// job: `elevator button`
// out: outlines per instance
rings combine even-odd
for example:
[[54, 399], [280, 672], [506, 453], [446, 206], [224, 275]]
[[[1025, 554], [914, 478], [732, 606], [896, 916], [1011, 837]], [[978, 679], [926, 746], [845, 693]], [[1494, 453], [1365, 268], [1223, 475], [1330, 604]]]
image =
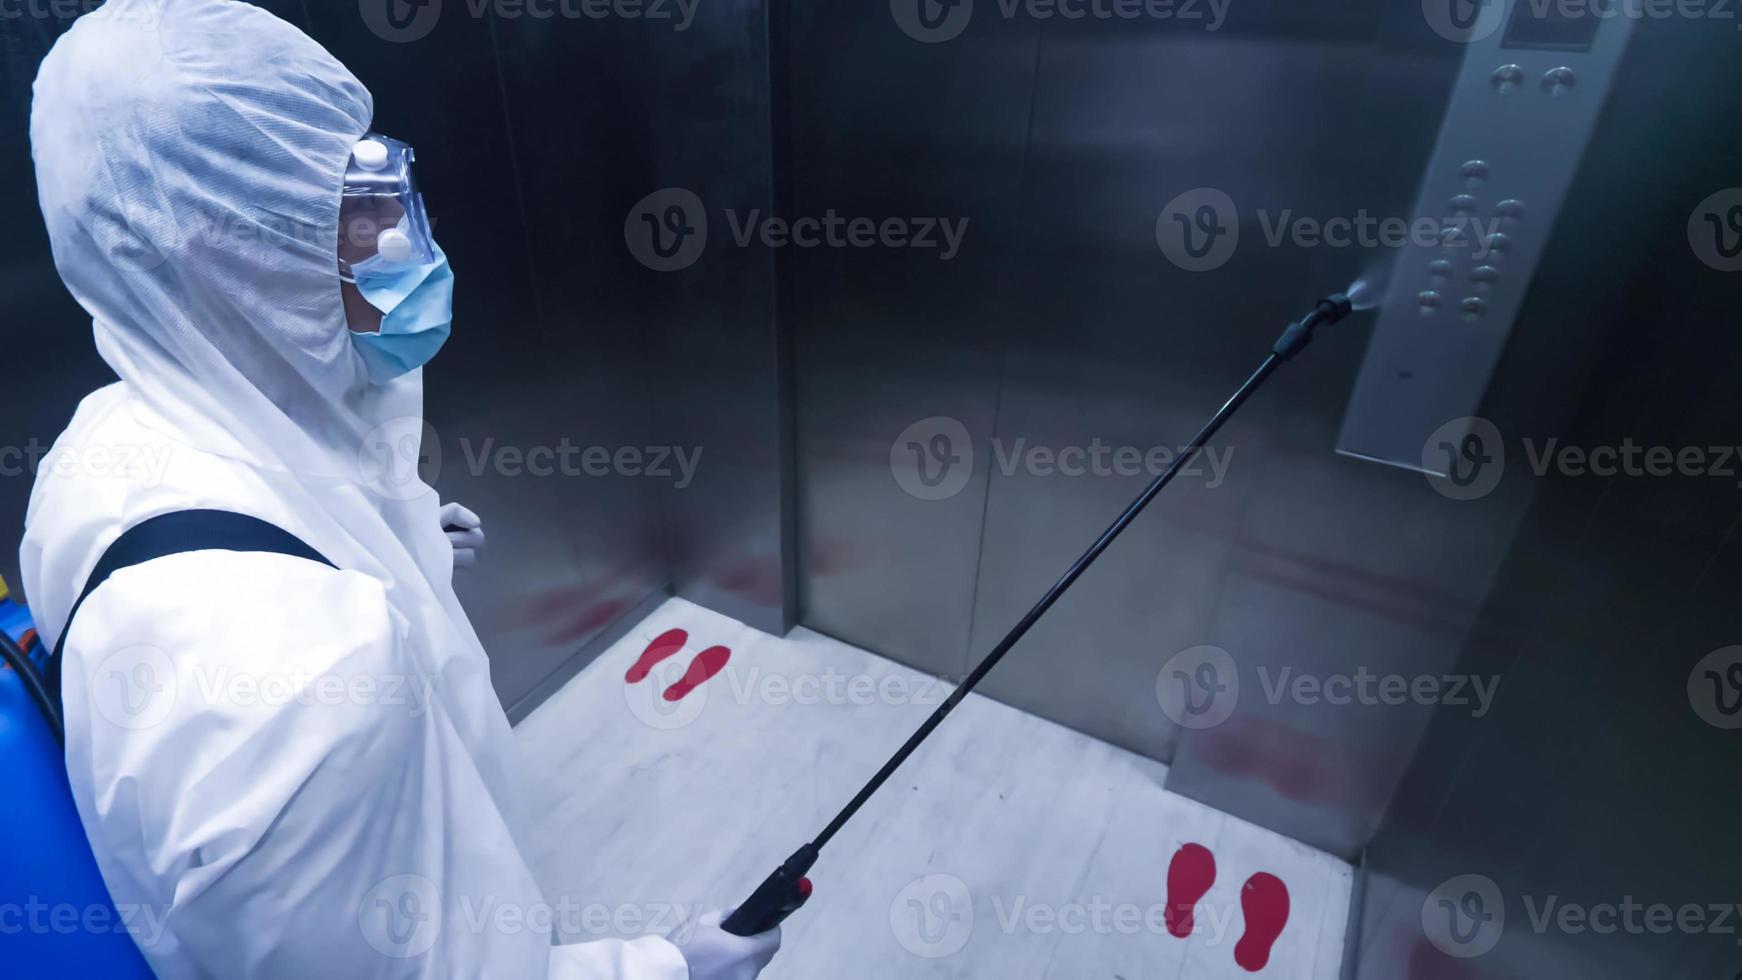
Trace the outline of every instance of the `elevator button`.
[[1471, 322], [1479, 320], [1486, 314], [1488, 306], [1485, 300], [1472, 296], [1464, 299], [1460, 305], [1464, 319]]
[[1443, 301], [1441, 294], [1431, 289], [1420, 293], [1418, 297], [1419, 306], [1423, 315], [1431, 315], [1441, 308]]
[[1487, 162], [1478, 159], [1466, 162], [1460, 169], [1460, 174], [1464, 184], [1468, 188], [1473, 189], [1478, 188], [1487, 182], [1491, 174], [1491, 167]]
[[1573, 70], [1563, 66], [1552, 69], [1545, 74], [1542, 81], [1543, 90], [1554, 96], [1560, 96], [1571, 90], [1576, 85], [1577, 79]]
[[1525, 77], [1523, 69], [1518, 64], [1508, 64], [1497, 69], [1490, 80], [1493, 87], [1499, 94], [1508, 94], [1519, 88]]
[[1466, 216], [1475, 213], [1478, 209], [1478, 202], [1474, 196], [1467, 194], [1459, 194], [1449, 200], [1448, 205], [1451, 214], [1458, 216]]
[[1430, 276], [1437, 280], [1447, 280], [1454, 274], [1454, 266], [1449, 260], [1439, 259], [1430, 263], [1428, 269]]

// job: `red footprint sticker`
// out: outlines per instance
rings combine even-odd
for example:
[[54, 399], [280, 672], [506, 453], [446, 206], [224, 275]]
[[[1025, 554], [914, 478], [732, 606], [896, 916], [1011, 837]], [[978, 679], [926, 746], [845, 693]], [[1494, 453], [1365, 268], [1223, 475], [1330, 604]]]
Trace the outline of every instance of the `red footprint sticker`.
[[1276, 876], [1262, 872], [1252, 876], [1244, 885], [1241, 894], [1241, 903], [1246, 925], [1245, 934], [1235, 947], [1235, 958], [1238, 965], [1250, 972], [1262, 970], [1268, 963], [1273, 945], [1284, 929], [1289, 915], [1289, 896], [1285, 884]]
[[1199, 844], [1189, 843], [1182, 846], [1172, 858], [1167, 876], [1167, 897], [1163, 916], [1171, 934], [1180, 938], [1189, 937], [1193, 930], [1195, 906], [1213, 885], [1216, 875], [1215, 861], [1210, 851]]
[[692, 661], [683, 678], [666, 690], [663, 696], [669, 702], [679, 701], [719, 673], [730, 658], [731, 652], [727, 647], [715, 645], [703, 651]]
[[635, 664], [626, 672], [625, 679], [627, 683], [634, 684], [644, 680], [650, 673], [654, 666], [679, 652], [689, 639], [686, 630], [674, 628], [666, 631], [658, 636], [649, 644]]

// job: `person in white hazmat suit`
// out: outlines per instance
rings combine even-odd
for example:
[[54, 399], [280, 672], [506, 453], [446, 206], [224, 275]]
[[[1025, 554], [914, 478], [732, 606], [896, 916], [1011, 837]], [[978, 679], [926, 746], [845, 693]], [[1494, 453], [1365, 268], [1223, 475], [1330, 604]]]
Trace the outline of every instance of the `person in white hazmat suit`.
[[[382, 170], [384, 140], [365, 149], [374, 111], [369, 91], [319, 45], [267, 12], [233, 0], [113, 0], [77, 21], [46, 56], [35, 84], [30, 131], [41, 205], [60, 276], [92, 318], [97, 349], [120, 379], [84, 398], [33, 487], [21, 557], [23, 577], [46, 642], [67, 631], [61, 675], [69, 782], [102, 875], [153, 971], [165, 978], [545, 977], [749, 980], [779, 948], [778, 932], [739, 939], [707, 915], [680, 947], [660, 936], [553, 946], [548, 906], [524, 857], [515, 743], [489, 680], [489, 662], [450, 585], [456, 554], [481, 544], [476, 520], [382, 457], [415, 450], [422, 427], [422, 370], [446, 333], [452, 276], [445, 259], [402, 220], [378, 245], [402, 271], [344, 253], [340, 215], [357, 164]], [[115, 572], [66, 620], [95, 564], [122, 532], [155, 516], [200, 508], [236, 512], [277, 525], [332, 562], [226, 549], [174, 554]]]

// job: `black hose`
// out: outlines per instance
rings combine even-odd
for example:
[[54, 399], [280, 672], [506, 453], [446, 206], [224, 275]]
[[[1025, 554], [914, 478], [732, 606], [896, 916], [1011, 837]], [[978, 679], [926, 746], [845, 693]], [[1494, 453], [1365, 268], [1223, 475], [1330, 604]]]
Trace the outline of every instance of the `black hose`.
[[29, 657], [4, 630], [0, 630], [0, 656], [19, 678], [49, 725], [58, 744], [64, 746], [64, 725], [56, 699], [49, 693], [43, 678]]

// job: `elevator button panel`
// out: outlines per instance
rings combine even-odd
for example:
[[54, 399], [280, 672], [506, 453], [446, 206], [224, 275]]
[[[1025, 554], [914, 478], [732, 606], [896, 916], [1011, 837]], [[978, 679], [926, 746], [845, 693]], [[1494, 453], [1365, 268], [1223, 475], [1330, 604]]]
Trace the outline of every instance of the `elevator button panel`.
[[1476, 415], [1589, 142], [1634, 26], [1631, 18], [1560, 17], [1522, 0], [1513, 4], [1507, 28], [1468, 45], [1411, 218], [1439, 223], [1439, 242], [1412, 242], [1392, 256], [1391, 282], [1345, 414], [1337, 448], [1339, 453], [1420, 470], [1439, 472], [1424, 452], [1429, 438], [1450, 422]]

